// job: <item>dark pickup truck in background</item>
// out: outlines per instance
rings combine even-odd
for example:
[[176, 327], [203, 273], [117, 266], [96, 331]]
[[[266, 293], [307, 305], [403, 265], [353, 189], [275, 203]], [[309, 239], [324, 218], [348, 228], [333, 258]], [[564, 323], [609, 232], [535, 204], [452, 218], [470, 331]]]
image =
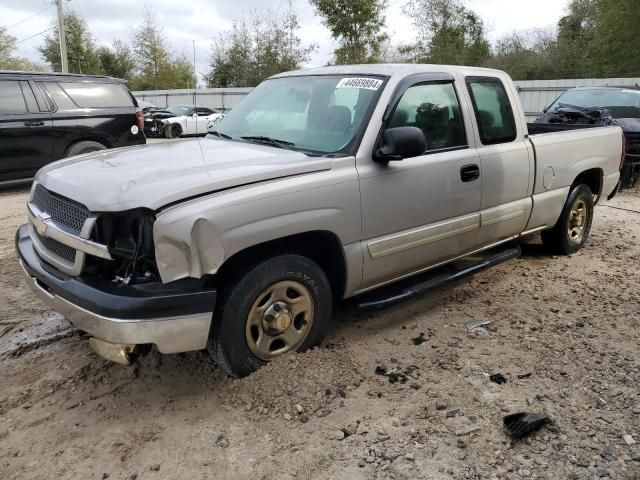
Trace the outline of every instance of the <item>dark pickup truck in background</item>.
[[556, 99], [553, 104], [545, 109], [544, 114], [533, 123], [528, 125], [530, 134], [607, 126], [620, 126], [623, 130], [626, 139], [625, 146], [625, 156], [621, 171], [621, 187], [630, 188], [638, 184], [640, 177], [640, 87], [581, 87], [569, 90]]
[[4, 185], [29, 181], [41, 167], [58, 159], [104, 149], [142, 144], [146, 143], [142, 122], [142, 113], [123, 80], [108, 77], [53, 73], [36, 73], [0, 71], [0, 184]]

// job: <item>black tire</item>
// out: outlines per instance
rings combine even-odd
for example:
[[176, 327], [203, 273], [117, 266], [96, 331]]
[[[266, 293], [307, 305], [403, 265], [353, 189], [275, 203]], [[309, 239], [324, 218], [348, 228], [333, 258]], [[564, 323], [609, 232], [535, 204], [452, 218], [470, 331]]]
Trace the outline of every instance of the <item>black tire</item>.
[[640, 166], [624, 165], [621, 174], [621, 188], [626, 189], [630, 189], [635, 187], [638, 183], [640, 179]]
[[[581, 184], [574, 187], [570, 192], [559, 219], [553, 229], [542, 231], [542, 240], [544, 245], [553, 253], [564, 255], [574, 254], [582, 248], [588, 239], [592, 223], [594, 210], [594, 198], [591, 190], [587, 185]], [[585, 209], [584, 222], [580, 236], [572, 237], [569, 232], [572, 220], [574, 216], [572, 213], [581, 202]]]
[[320, 344], [326, 335], [332, 311], [332, 294], [330, 284], [324, 272], [316, 263], [305, 257], [298, 255], [289, 254], [275, 257], [254, 265], [244, 270], [234, 278], [229, 278], [219, 294], [218, 303], [214, 317], [214, 325], [210, 333], [207, 349], [214, 361], [229, 375], [236, 378], [247, 376], [268, 362], [255, 355], [249, 346], [247, 338], [247, 324], [250, 311], [259, 300], [259, 296], [271, 286], [284, 281], [293, 281], [305, 287], [313, 300], [313, 321], [303, 341], [295, 351], [301, 352]]
[[166, 138], [169, 139], [179, 138], [182, 134], [182, 129], [180, 125], [178, 124], [172, 124], [166, 126], [164, 132]]
[[98, 142], [94, 141], [81, 141], [71, 145], [67, 150], [65, 154], [65, 158], [77, 155], [79, 155], [96, 151], [106, 150], [108, 148], [106, 146]]

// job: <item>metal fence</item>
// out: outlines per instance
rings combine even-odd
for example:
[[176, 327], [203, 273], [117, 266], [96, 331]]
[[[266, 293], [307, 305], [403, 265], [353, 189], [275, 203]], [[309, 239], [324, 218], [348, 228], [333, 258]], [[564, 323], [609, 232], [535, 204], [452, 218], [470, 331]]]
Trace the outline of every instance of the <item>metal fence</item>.
[[[549, 106], [557, 97], [570, 88], [581, 86], [635, 86], [640, 85], [640, 78], [611, 78], [607, 79], [580, 79], [519, 81], [515, 82], [521, 98], [528, 121], [532, 121], [540, 115], [545, 107]], [[177, 105], [192, 105], [196, 104], [226, 111], [231, 109], [241, 101], [253, 88], [209, 88], [194, 90], [171, 90], [141, 91], [133, 92], [136, 97], [160, 107], [165, 107]]]
[[198, 90], [186, 89], [143, 91], [136, 91], [132, 92], [136, 98], [150, 103], [162, 108], [178, 105], [197, 105], [204, 106], [220, 110], [227, 111], [236, 106], [253, 88], [207, 88]]

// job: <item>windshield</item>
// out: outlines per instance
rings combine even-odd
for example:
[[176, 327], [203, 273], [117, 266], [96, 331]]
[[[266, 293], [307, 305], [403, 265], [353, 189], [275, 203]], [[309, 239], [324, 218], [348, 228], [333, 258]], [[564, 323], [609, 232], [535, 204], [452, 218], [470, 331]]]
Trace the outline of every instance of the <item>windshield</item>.
[[591, 90], [570, 90], [557, 99], [555, 103], [549, 109], [554, 110], [561, 104], [583, 107], [640, 107], [640, 91], [620, 89], [595, 89]]
[[251, 141], [277, 140], [279, 146], [324, 154], [347, 151], [364, 125], [383, 83], [383, 79], [370, 77], [366, 78], [343, 76], [304, 76], [300, 77], [284, 77], [265, 81], [257, 87], [219, 123], [216, 129], [220, 135]]
[[187, 115], [191, 109], [190, 107], [172, 106], [174, 107], [169, 107], [165, 109], [168, 112], [176, 116], [180, 116]]

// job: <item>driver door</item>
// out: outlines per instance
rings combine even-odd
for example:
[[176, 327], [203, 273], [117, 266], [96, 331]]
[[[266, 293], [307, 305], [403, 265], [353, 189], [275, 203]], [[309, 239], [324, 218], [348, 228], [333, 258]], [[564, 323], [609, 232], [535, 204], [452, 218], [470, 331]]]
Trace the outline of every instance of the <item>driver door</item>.
[[420, 271], [471, 250], [476, 246], [480, 224], [481, 181], [479, 156], [473, 145], [469, 145], [468, 139], [474, 139], [466, 109], [461, 109], [453, 77], [442, 74], [423, 74], [399, 87], [393, 97], [390, 113], [383, 122], [383, 129], [406, 126], [419, 127], [427, 138], [427, 150], [420, 156], [380, 164], [369, 158], [358, 158], [362, 206], [362, 225], [364, 245], [363, 289]]
[[198, 107], [196, 110], [196, 134], [207, 134], [207, 125], [209, 121], [209, 116], [213, 114], [214, 112], [208, 108], [202, 107]]
[[185, 135], [195, 135], [197, 132], [197, 114], [194, 108], [193, 110], [189, 111], [185, 119]]

